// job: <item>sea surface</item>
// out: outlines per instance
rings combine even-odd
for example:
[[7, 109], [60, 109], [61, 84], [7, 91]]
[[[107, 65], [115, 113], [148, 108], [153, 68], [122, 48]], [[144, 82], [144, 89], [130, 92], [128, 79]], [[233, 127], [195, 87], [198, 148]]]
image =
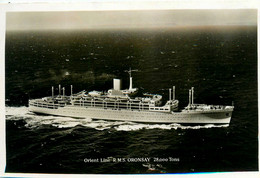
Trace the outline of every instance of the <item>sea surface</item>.
[[[63, 173], [86, 174], [137, 174], [170, 173], [217, 172], [248, 171], [258, 171], [258, 111], [257, 88], [257, 26], [215, 26], [204, 28], [196, 28], [140, 30], [72, 31], [7, 31], [6, 36], [5, 82], [6, 90], [6, 173]], [[188, 104], [188, 91], [191, 87], [195, 87], [195, 103], [219, 104], [228, 105], [234, 104], [235, 108], [230, 124], [217, 125], [211, 124], [203, 125], [151, 124], [116, 121], [94, 121], [88, 118], [84, 119], [39, 115], [28, 112], [28, 99], [38, 98], [51, 95], [51, 87], [55, 86], [55, 94], [57, 94], [59, 83], [66, 88], [66, 94], [70, 95], [70, 85], [73, 85], [73, 92], [98, 90], [102, 92], [113, 87], [112, 80], [117, 77], [123, 80], [122, 88], [129, 88], [129, 74], [124, 72], [130, 68], [138, 70], [132, 73], [133, 79], [133, 87], [138, 87], [140, 92], [146, 92], [164, 95], [164, 103], [169, 97], [169, 88], [176, 85], [176, 97], [180, 103], [180, 109]]]

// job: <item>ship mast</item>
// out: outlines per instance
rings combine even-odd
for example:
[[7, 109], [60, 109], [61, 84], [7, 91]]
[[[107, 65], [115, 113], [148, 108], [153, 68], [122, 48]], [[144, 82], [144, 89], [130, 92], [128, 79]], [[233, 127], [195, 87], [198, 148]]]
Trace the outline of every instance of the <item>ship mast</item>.
[[65, 97], [65, 87], [63, 87], [63, 97]]
[[52, 98], [54, 98], [54, 87], [52, 85]]
[[61, 94], [61, 85], [59, 83], [59, 97]]
[[187, 106], [190, 106], [194, 104], [194, 87], [192, 87], [189, 91], [189, 105]]
[[169, 101], [171, 101], [171, 87], [169, 90]]
[[191, 103], [193, 106], [194, 102], [194, 87], [192, 87], [191, 90], [192, 98]]
[[133, 71], [139, 71], [135, 69], [136, 70], [132, 70], [130, 66], [129, 70], [125, 70], [125, 72], [128, 72], [129, 76], [130, 81], [129, 79], [130, 83], [129, 84], [129, 90], [133, 90], [132, 82], [132, 78], [133, 79], [131, 74], [132, 74]]
[[189, 90], [189, 106], [188, 104], [189, 108], [191, 104], [191, 90]]
[[173, 91], [172, 89], [173, 93], [173, 97], [172, 100], [175, 100], [175, 86], [173, 86]]

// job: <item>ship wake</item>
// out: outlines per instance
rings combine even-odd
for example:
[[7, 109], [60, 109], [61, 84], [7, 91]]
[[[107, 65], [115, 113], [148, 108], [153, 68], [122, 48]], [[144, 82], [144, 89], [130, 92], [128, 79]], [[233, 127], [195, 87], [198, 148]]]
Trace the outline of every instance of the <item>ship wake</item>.
[[82, 119], [67, 117], [59, 116], [37, 115], [28, 111], [28, 107], [6, 107], [6, 120], [22, 120], [25, 122], [24, 126], [28, 128], [38, 128], [45, 125], [50, 125], [54, 127], [61, 128], [72, 128], [77, 126], [81, 126], [98, 130], [114, 129], [118, 131], [133, 131], [143, 129], [169, 129], [167, 130], [174, 129], [204, 129], [216, 127], [227, 127], [229, 124], [216, 125], [214, 124], [185, 126], [180, 124], [150, 124], [140, 123], [121, 121], [113, 121], [97, 120], [93, 120], [89, 118]]

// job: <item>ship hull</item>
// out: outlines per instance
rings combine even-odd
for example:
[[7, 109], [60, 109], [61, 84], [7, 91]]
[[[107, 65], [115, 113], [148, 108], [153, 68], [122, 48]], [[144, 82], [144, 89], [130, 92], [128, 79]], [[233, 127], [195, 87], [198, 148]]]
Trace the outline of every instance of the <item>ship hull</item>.
[[232, 114], [232, 110], [218, 110], [200, 111], [184, 110], [180, 112], [174, 112], [168, 113], [148, 111], [130, 110], [108, 109], [89, 107], [80, 107], [69, 105], [64, 107], [60, 107], [56, 109], [42, 108], [44, 107], [29, 106], [29, 111], [37, 113], [52, 115], [73, 117], [80, 118], [86, 118], [106, 120], [119, 121], [127, 121], [147, 123], [194, 123], [209, 124], [207, 123], [216, 124], [229, 124], [231, 119]]

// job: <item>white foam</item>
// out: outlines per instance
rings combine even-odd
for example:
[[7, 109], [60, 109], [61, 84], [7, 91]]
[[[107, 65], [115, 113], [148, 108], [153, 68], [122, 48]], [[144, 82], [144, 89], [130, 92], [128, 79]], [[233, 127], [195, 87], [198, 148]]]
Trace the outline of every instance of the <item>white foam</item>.
[[92, 128], [98, 130], [114, 129], [118, 131], [132, 131], [144, 129], [163, 129], [167, 130], [174, 129], [206, 129], [216, 127], [227, 127], [229, 124], [219, 125], [209, 124], [205, 125], [189, 126], [184, 126], [180, 124], [149, 124], [129, 122], [119, 121], [111, 121], [97, 120], [93, 121], [90, 118], [80, 119], [75, 118], [58, 116], [38, 115], [32, 113], [28, 111], [28, 107], [6, 107], [6, 120], [23, 120], [26, 122], [25, 127], [31, 128], [35, 128], [39, 127], [43, 125], [51, 125], [58, 128], [72, 128], [78, 125], [85, 127]]
[[23, 116], [29, 113], [28, 109], [29, 108], [24, 106], [22, 107], [5, 107], [5, 111], [6, 115], [10, 115]]
[[166, 129], [168, 130], [173, 129], [177, 130], [178, 129], [198, 129], [218, 127], [228, 127], [228, 124], [220, 125], [209, 124], [207, 125], [189, 126], [185, 126], [178, 124], [144, 124], [139, 124], [138, 123], [129, 125], [127, 124], [117, 126], [119, 127], [114, 128], [119, 131], [130, 131], [144, 129]]

